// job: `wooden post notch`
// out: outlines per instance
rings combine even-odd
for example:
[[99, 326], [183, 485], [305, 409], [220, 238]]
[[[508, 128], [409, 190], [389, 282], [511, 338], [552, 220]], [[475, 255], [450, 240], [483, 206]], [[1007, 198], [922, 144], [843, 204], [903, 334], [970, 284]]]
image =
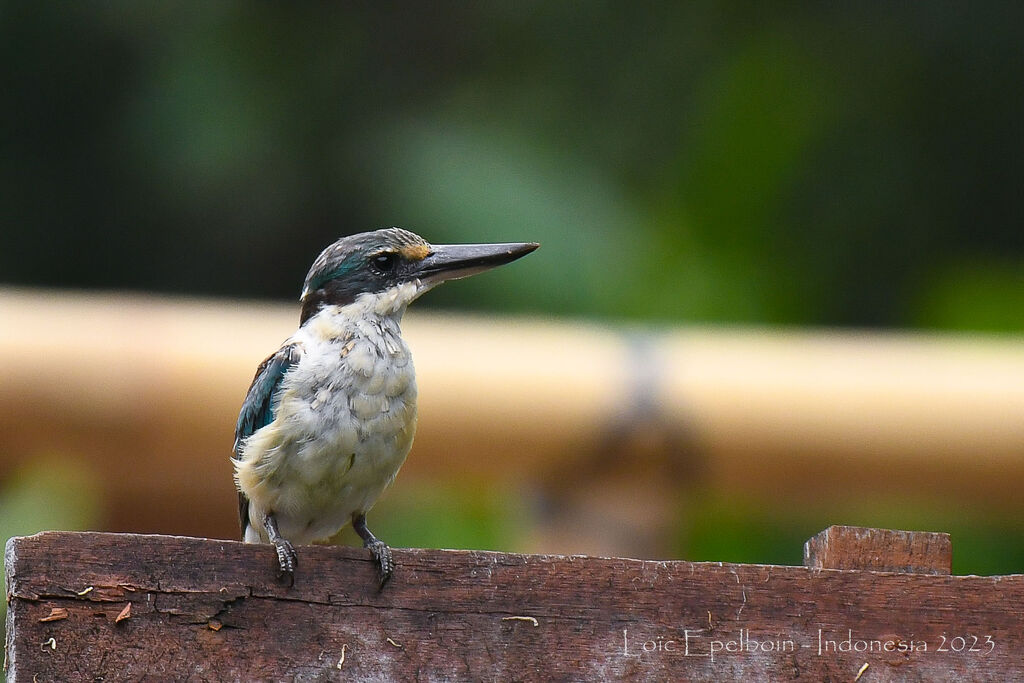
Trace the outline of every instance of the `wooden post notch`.
[[876, 571], [933, 574], [951, 574], [952, 560], [952, 549], [950, 535], [943, 533], [913, 532], [845, 526], [831, 526], [806, 542], [804, 549], [804, 567], [820, 569], [855, 569]]
[[376, 591], [373, 567], [365, 550], [342, 547], [302, 547], [294, 588], [275, 582], [275, 560], [269, 547], [209, 539], [118, 534], [51, 532], [10, 540], [6, 548], [7, 614], [6, 670], [9, 681], [174, 680], [481, 680], [605, 680], [616, 677], [652, 680], [1024, 680], [1024, 576], [950, 576], [948, 536], [833, 526], [807, 543], [805, 567], [409, 549], [395, 551], [398, 570], [384, 591]]

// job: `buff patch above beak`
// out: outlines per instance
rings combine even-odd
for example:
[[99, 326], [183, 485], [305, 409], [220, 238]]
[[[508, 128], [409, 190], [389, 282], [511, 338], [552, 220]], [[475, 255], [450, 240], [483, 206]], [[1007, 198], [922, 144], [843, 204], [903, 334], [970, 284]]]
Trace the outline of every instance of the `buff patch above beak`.
[[420, 244], [410, 245], [401, 247], [399, 251], [400, 255], [407, 260], [412, 261], [421, 261], [430, 254], [430, 249], [428, 245]]

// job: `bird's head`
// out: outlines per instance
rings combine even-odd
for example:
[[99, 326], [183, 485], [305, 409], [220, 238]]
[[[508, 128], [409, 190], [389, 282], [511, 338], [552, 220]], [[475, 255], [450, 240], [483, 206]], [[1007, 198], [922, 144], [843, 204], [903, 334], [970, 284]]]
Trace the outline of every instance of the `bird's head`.
[[465, 277], [508, 263], [535, 250], [539, 243], [432, 245], [416, 234], [400, 228], [394, 227], [348, 236], [340, 239], [322, 251], [312, 265], [306, 277], [301, 297], [301, 324], [325, 306], [351, 304], [362, 294], [386, 294], [403, 285], [409, 285], [402, 303], [407, 304], [426, 291], [447, 280]]

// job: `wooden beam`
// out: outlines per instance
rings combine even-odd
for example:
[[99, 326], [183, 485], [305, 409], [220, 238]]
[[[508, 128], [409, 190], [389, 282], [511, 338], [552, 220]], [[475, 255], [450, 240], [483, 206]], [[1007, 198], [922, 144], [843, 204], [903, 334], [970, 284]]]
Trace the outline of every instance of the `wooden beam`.
[[[535, 556], [471, 551], [395, 550], [398, 567], [391, 583], [378, 592], [370, 556], [359, 548], [302, 546], [294, 588], [275, 581], [275, 561], [270, 547], [184, 537], [54, 532], [10, 540], [6, 550], [8, 600], [7, 680], [18, 683], [40, 680], [276, 680], [341, 678], [363, 680], [607, 680], [611, 678], [669, 680], [1020, 680], [1024, 669], [1024, 575], [985, 577], [568, 556]], [[864, 532], [879, 539], [905, 538], [916, 545], [913, 533]], [[904, 557], [904, 548], [874, 547], [869, 552]]]

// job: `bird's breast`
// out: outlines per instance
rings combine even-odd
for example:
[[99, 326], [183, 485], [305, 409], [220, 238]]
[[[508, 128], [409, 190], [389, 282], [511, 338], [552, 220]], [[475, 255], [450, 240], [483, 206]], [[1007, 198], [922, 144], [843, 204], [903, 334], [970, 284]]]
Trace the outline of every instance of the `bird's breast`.
[[264, 509], [274, 509], [295, 520], [337, 519], [334, 531], [354, 512], [366, 511], [396, 475], [410, 449], [415, 431], [417, 393], [413, 362], [395, 320], [352, 320], [344, 326], [305, 326], [295, 338], [303, 345], [303, 357], [284, 377], [273, 422], [252, 435], [246, 444], [242, 464], [237, 471], [240, 487]]
[[345, 451], [355, 450], [356, 457], [363, 455], [387, 467], [394, 459], [403, 460], [412, 440], [416, 411], [416, 388], [414, 368], [409, 350], [401, 337], [397, 324], [387, 319], [353, 321], [340, 334], [324, 335], [312, 341], [291, 383], [285, 386], [284, 399], [290, 401], [322, 447]]

